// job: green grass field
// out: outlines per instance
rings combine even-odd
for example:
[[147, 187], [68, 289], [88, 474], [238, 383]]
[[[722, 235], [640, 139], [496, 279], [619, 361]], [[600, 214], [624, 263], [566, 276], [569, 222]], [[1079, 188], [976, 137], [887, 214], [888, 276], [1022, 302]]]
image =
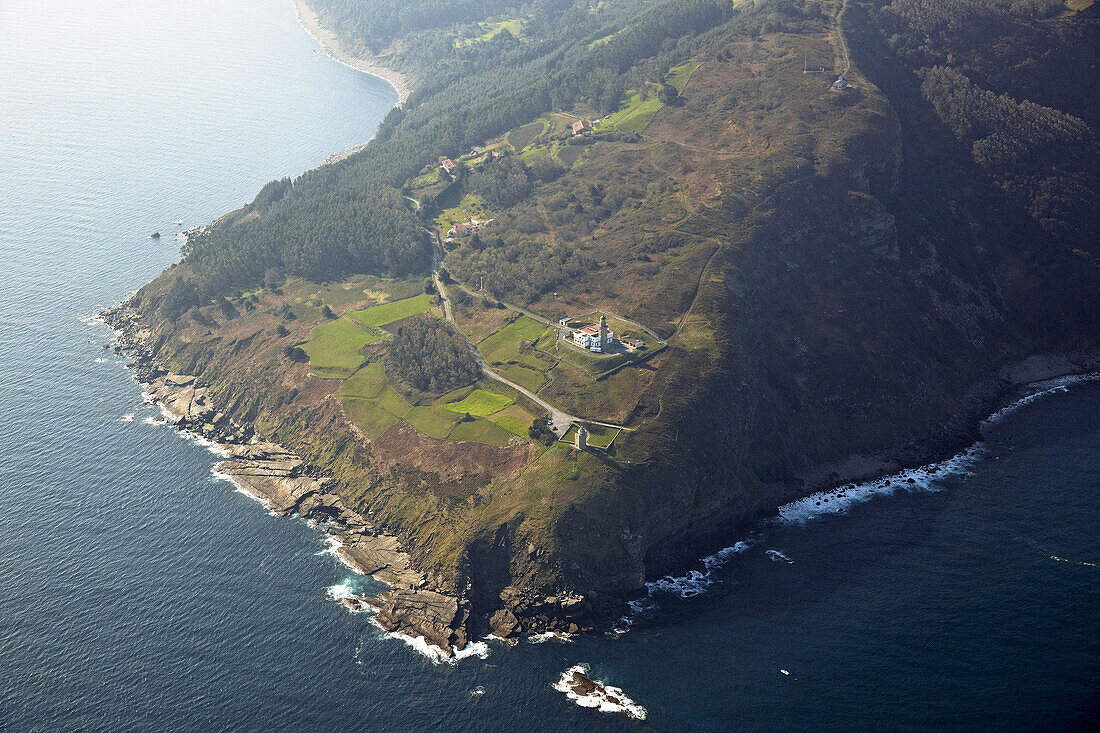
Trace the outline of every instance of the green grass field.
[[[415, 406], [388, 386], [382, 362], [375, 361], [360, 370], [344, 382], [337, 394], [349, 418], [371, 439], [377, 438], [400, 420], [405, 420], [424, 435], [441, 440], [482, 442], [489, 445], [504, 446], [512, 433], [526, 438], [527, 430], [523, 420], [528, 414], [513, 403], [514, 398], [482, 389], [461, 388], [442, 399], [461, 399], [453, 403]], [[466, 412], [478, 417], [474, 422], [462, 423], [461, 418]], [[491, 422], [485, 418], [499, 412]]]
[[537, 392], [546, 381], [545, 371], [518, 364], [508, 364], [500, 366], [495, 366], [494, 370], [509, 379], [521, 385], [532, 392]]
[[316, 326], [309, 332], [309, 339], [302, 347], [309, 357], [311, 368], [318, 376], [333, 377], [347, 376], [361, 365], [365, 359], [359, 352], [366, 345], [379, 340], [381, 336], [358, 326], [344, 319], [334, 319]]
[[646, 88], [643, 93], [636, 90], [628, 92], [630, 96], [620, 106], [619, 110], [608, 117], [605, 124], [610, 124], [628, 132], [642, 133], [655, 113], [663, 106], [658, 98], [656, 88]]
[[666, 81], [680, 92], [682, 93], [683, 89], [691, 75], [699, 65], [699, 61], [690, 60], [672, 68], [666, 77]]
[[537, 342], [549, 327], [526, 316], [522, 316], [515, 321], [507, 325], [478, 344], [478, 349], [486, 360], [496, 362], [505, 362], [511, 360], [524, 362], [539, 368], [545, 368], [544, 364], [530, 356], [518, 353], [521, 341]]
[[522, 438], [527, 438], [528, 434], [528, 426], [517, 418], [507, 414], [504, 414], [490, 418], [492, 423]]
[[[619, 110], [608, 117], [606, 122], [628, 132], [642, 133], [652, 118], [664, 105], [659, 99], [656, 87], [650, 86], [641, 91], [633, 90], [628, 92], [629, 97], [620, 106]], [[665, 80], [681, 93], [690, 76], [699, 65], [697, 61], [692, 60], [671, 68]]]
[[483, 42], [491, 39], [506, 29], [516, 38], [522, 38], [524, 19], [520, 18], [511, 18], [502, 21], [492, 22], [482, 22], [477, 24], [479, 30], [482, 31], [480, 35], [466, 38], [456, 38], [454, 42], [456, 47], [466, 46], [474, 43]]
[[498, 446], [506, 446], [513, 434], [503, 428], [498, 426], [486, 419], [477, 419], [470, 422], [459, 422], [451, 431], [448, 439], [454, 441], [469, 441]]
[[588, 48], [591, 49], [605, 44], [613, 38], [619, 32], [617, 31], [600, 38], [593, 41], [588, 44]]
[[347, 315], [365, 326], [372, 327], [378, 327], [386, 325], [410, 316], [431, 311], [430, 295], [422, 293], [420, 295], [352, 312]]
[[446, 439], [454, 426], [458, 421], [460, 416], [443, 408], [434, 406], [417, 406], [411, 408], [404, 418], [422, 433], [436, 439]]
[[340, 398], [345, 397], [367, 399], [378, 399], [381, 395], [387, 384], [382, 362], [378, 360], [371, 363], [354, 374], [343, 383], [337, 393]]
[[376, 401], [357, 398], [342, 398], [341, 402], [348, 417], [366, 434], [371, 438], [377, 438], [400, 419], [387, 411]]
[[453, 402], [445, 405], [445, 409], [460, 415], [467, 413], [476, 417], [486, 417], [500, 411], [514, 402], [513, 398], [496, 393], [481, 389], [476, 389], [462, 400], [457, 402]]

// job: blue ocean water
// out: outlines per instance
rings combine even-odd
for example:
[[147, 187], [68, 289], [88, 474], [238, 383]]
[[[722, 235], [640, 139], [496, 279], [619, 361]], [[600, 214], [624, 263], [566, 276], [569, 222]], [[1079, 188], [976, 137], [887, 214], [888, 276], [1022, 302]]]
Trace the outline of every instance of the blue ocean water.
[[[325, 58], [296, 22], [290, 0], [109, 1], [7, 0], [0, 6], [0, 730], [398, 730], [1069, 730], [1095, 724], [1100, 692], [1100, 383], [1084, 383], [1024, 406], [989, 429], [982, 459], [926, 490], [878, 498], [808, 522], [763, 523], [749, 547], [720, 568], [707, 592], [690, 599], [659, 593], [627, 634], [506, 647], [490, 641], [488, 657], [438, 665], [330, 600], [329, 587], [357, 580], [325, 550], [322, 535], [296, 520], [275, 518], [209, 472], [217, 457], [165, 427], [144, 422], [157, 414], [107, 345], [112, 335], [90, 317], [137, 288], [177, 258], [174, 219], [201, 224], [245, 202], [270, 178], [296, 174], [369, 137], [397, 96], [388, 86]], [[592, 676], [621, 688], [648, 712], [644, 722], [579, 707], [550, 686], [577, 663], [589, 663]]]

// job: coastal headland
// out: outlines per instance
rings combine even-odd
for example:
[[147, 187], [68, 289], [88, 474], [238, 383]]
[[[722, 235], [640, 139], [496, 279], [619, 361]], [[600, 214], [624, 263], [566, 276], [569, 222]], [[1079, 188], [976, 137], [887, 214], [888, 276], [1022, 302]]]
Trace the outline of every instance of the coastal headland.
[[[105, 317], [137, 359], [136, 373], [181, 427], [224, 444], [230, 456], [218, 469], [273, 509], [330, 525], [345, 562], [392, 585], [376, 598], [344, 598], [349, 609], [376, 608], [383, 628], [422, 638], [451, 654], [488, 632], [503, 638], [613, 626], [650, 583], [726, 546], [756, 520], [797, 499], [952, 456], [980, 439], [982, 421], [1026, 382], [1098, 369], [1095, 297], [1100, 270], [1087, 214], [1051, 192], [1097, 149], [1077, 97], [1067, 91], [1045, 108], [993, 93], [954, 69], [915, 67], [927, 47], [917, 18], [903, 35], [860, 2], [820, 3], [804, 13], [707, 1], [538, 9], [529, 17], [471, 15], [477, 8], [408, 19], [395, 3], [366, 5], [362, 15], [337, 3], [317, 5], [341, 17], [339, 38], [300, 0], [298, 17], [337, 59], [381, 76], [380, 63], [416, 72], [392, 78], [402, 98], [371, 143], [299, 178], [272, 181], [248, 204], [188, 239], [182, 260]], [[997, 104], [1014, 123], [986, 141], [969, 139], [982, 125], [955, 125], [970, 98]], [[1039, 128], [1054, 131], [1040, 142], [1065, 171], [1033, 171], [1004, 152]], [[1044, 32], [1021, 19], [1004, 34]], [[1067, 33], [1083, 33], [1068, 16], [1057, 21]], [[842, 86], [815, 67], [844, 73]]]

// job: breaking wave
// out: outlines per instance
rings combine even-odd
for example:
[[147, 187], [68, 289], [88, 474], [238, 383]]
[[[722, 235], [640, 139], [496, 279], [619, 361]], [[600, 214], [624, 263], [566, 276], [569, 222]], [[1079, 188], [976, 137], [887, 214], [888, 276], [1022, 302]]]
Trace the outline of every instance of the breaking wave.
[[938, 483], [950, 477], [962, 474], [979, 461], [986, 452], [984, 444], [976, 443], [958, 454], [946, 460], [893, 474], [889, 476], [861, 483], [848, 484], [816, 493], [782, 506], [778, 510], [778, 521], [789, 524], [802, 524], [824, 515], [844, 513], [851, 506], [865, 502], [877, 496], [891, 495], [899, 491], [939, 491]]
[[621, 689], [596, 680], [591, 680], [596, 684], [596, 688], [587, 694], [580, 694], [574, 691], [572, 683], [573, 673], [578, 672], [586, 676], [590, 668], [588, 664], [580, 663], [565, 670], [557, 682], [552, 685], [553, 689], [563, 693], [581, 707], [595, 708], [604, 713], [624, 713], [637, 720], [645, 720], [647, 713], [646, 709], [625, 695]]
[[[951, 458], [869, 481], [848, 484], [813, 494], [781, 506], [772, 522], [787, 525], [800, 525], [825, 515], [842, 514], [851, 506], [898, 492], [940, 491], [939, 484], [949, 478], [965, 473], [988, 453], [984, 443], [977, 442]], [[692, 570], [681, 576], [668, 576], [646, 584], [647, 596], [627, 603], [631, 611], [620, 622], [628, 629], [636, 617], [656, 607], [655, 595], [666, 593], [688, 599], [702, 594], [716, 582], [714, 571], [762, 540], [756, 535], [701, 559], [703, 570]], [[1074, 375], [1034, 383], [1028, 386], [1024, 395], [998, 410], [979, 425], [983, 430], [999, 422], [1016, 410], [1043, 397], [1068, 391], [1069, 386], [1082, 382], [1100, 379], [1100, 372], [1082, 375]], [[779, 550], [767, 550], [766, 555], [775, 562], [794, 563]]]
[[981, 425], [983, 429], [1000, 422], [1006, 416], [1023, 406], [1049, 395], [1066, 392], [1070, 386], [1078, 383], [1100, 379], [1100, 372], [1081, 375], [1073, 375], [1039, 382], [1029, 385], [1028, 392], [1023, 396], [1002, 408], [986, 419]]
[[[667, 576], [646, 584], [649, 597], [656, 593], [671, 593], [686, 599], [701, 594], [715, 582], [714, 573], [723, 566], [733, 557], [744, 552], [755, 544], [756, 540], [750, 539], [740, 541], [713, 554], [701, 559], [704, 570], [692, 570], [681, 576]], [[640, 602], [634, 601], [634, 605]]]

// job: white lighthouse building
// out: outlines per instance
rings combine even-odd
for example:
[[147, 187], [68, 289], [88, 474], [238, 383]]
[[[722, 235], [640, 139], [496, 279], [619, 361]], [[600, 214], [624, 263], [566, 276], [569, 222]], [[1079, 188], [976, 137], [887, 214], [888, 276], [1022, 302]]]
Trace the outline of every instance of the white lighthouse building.
[[575, 344], [596, 353], [601, 353], [614, 343], [614, 333], [608, 329], [606, 316], [601, 315], [598, 324], [590, 324], [574, 331], [572, 337]]

